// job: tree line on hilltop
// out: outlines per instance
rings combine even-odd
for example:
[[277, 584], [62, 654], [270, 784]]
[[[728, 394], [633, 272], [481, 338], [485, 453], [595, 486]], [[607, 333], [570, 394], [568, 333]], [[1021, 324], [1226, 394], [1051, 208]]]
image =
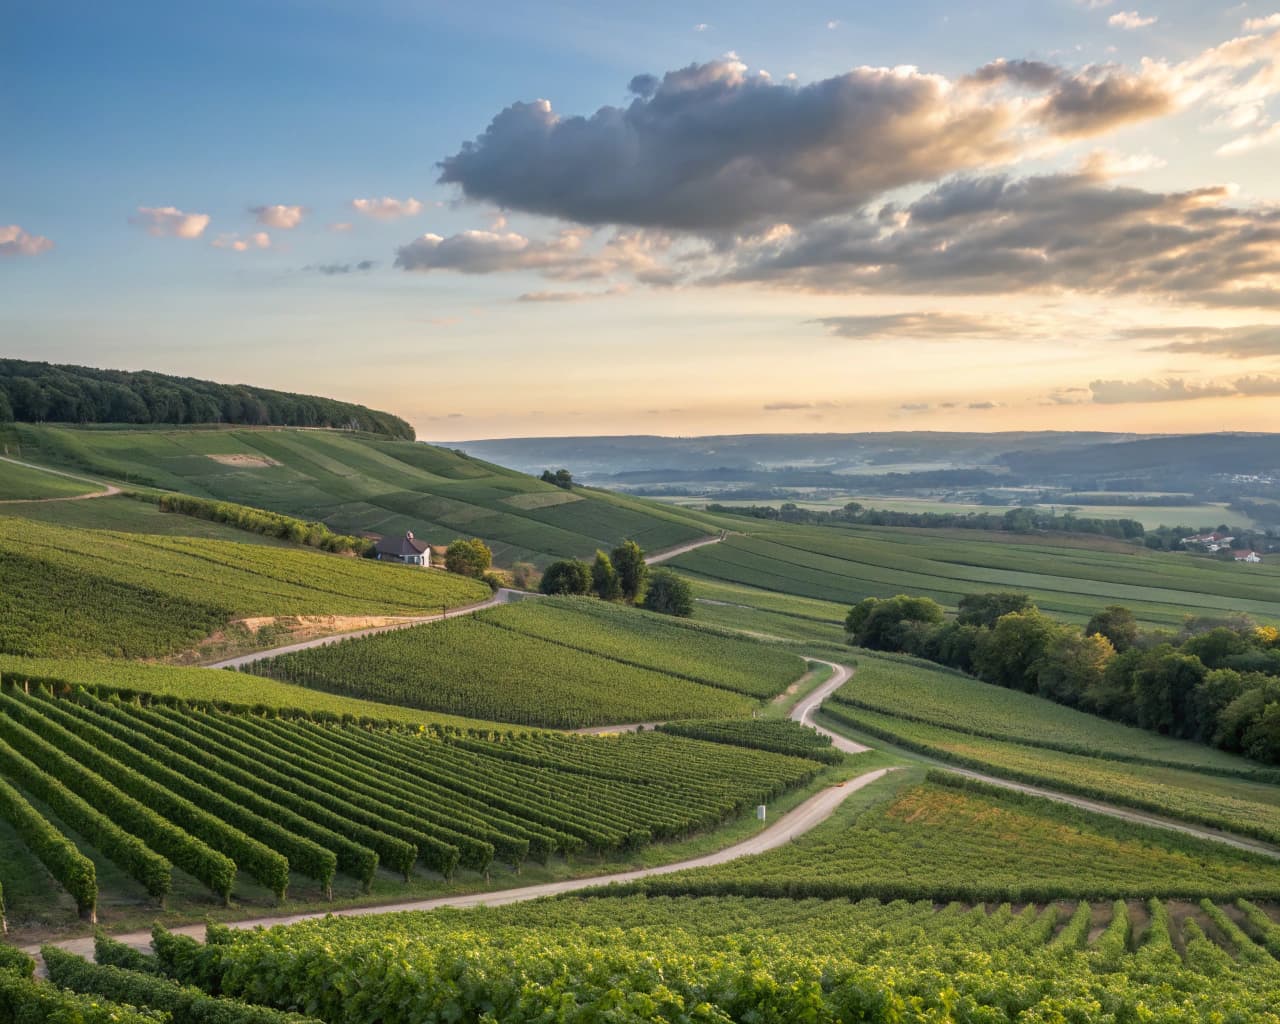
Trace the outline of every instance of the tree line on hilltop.
[[357, 430], [408, 440], [416, 438], [413, 426], [396, 416], [359, 405], [321, 397], [290, 393], [243, 385], [229, 385], [147, 371], [130, 372], [0, 358], [0, 422], [10, 422], [144, 425], [148, 424], [319, 427]]
[[1188, 618], [1180, 632], [1141, 629], [1130, 609], [1113, 605], [1098, 611], [1083, 628], [1053, 620], [1040, 611], [1026, 594], [1003, 592], [965, 596], [959, 603], [957, 616], [948, 620], [941, 605], [929, 597], [866, 598], [851, 609], [844, 623], [850, 643], [870, 649], [906, 653], [971, 674], [988, 683], [1036, 694], [1060, 703], [1158, 733], [1208, 744], [1270, 764], [1280, 764], [1280, 629], [1257, 625], [1243, 615], [1226, 619]]

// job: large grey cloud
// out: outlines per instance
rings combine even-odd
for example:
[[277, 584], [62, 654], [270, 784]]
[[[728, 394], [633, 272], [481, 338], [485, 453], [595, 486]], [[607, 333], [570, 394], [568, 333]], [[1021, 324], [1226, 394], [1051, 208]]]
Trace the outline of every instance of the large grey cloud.
[[955, 179], [943, 184], [906, 207], [888, 206], [823, 221], [734, 253], [707, 280], [765, 282], [813, 291], [981, 294], [1046, 289], [1076, 290], [1100, 293], [1150, 293], [1217, 305], [1276, 306], [1275, 283], [1280, 272], [1280, 205], [1244, 207], [1230, 203], [1230, 189], [1214, 187], [1169, 194], [1112, 185], [1088, 174], [1058, 174], [1016, 180], [1003, 176]]
[[[1054, 136], [1075, 138], [1107, 131], [1121, 123], [1162, 114], [1175, 102], [1167, 77], [1146, 67], [1137, 72], [1110, 65], [1071, 71], [1032, 62], [997, 62], [958, 82], [910, 68], [860, 68], [804, 86], [775, 82], [731, 57], [631, 81], [635, 97], [626, 107], [602, 107], [589, 116], [559, 116], [545, 100], [515, 103], [496, 115], [484, 133], [441, 162], [440, 182], [458, 184], [468, 198], [584, 224], [619, 224], [708, 232], [742, 231], [778, 222], [803, 223], [857, 206], [889, 190], [970, 169], [998, 165], [1045, 146]], [[1028, 87], [1043, 93], [1031, 103], [1020, 93]]]

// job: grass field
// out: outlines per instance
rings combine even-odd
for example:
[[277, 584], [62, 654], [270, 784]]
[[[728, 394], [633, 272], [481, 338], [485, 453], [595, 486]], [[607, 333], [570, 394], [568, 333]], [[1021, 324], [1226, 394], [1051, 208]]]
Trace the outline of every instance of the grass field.
[[[1061, 513], [1068, 508], [1075, 509], [1077, 517], [1088, 518], [1136, 520], [1149, 530], [1164, 526], [1185, 525], [1196, 529], [1225, 523], [1237, 527], [1257, 528], [1261, 526], [1250, 518], [1229, 510], [1223, 503], [1206, 503], [1191, 505], [1076, 505], [1068, 502], [1038, 504], [1031, 507], [1040, 511]], [[823, 511], [839, 509], [855, 501], [870, 509], [912, 513], [969, 514], [1003, 514], [1009, 507], [946, 501], [934, 498], [854, 493], [836, 497], [810, 500], [799, 498], [792, 502], [802, 508]], [[778, 508], [786, 499], [751, 501], [720, 500], [704, 498], [657, 499], [681, 507], [702, 508], [710, 501], [729, 506], [770, 505]]]
[[1126, 604], [1145, 624], [1179, 625], [1185, 615], [1247, 613], [1265, 621], [1280, 621], [1280, 563], [1243, 566], [1180, 554], [1160, 553], [1117, 542], [949, 531], [863, 527], [808, 527], [780, 524], [739, 527], [747, 532], [680, 556], [670, 564], [698, 579], [741, 585], [848, 606], [867, 596], [886, 597], [901, 593], [932, 597], [952, 608], [967, 594], [1006, 589], [1029, 593], [1041, 608], [1059, 617], [1081, 622], [1106, 603]]
[[1249, 760], [1200, 744], [1130, 727], [1029, 694], [990, 684], [938, 666], [859, 651], [857, 677], [833, 698], [836, 703], [986, 737], [1107, 759], [1169, 767], [1178, 767], [1274, 782], [1280, 781], [1280, 773]]
[[[863, 1022], [874, 1024], [944, 1022], [1277, 1022], [1280, 972], [1257, 933], [1244, 933], [1213, 903], [1204, 908], [1159, 902], [976, 908], [904, 902], [629, 897], [557, 900], [469, 911], [318, 920], [269, 931], [217, 934], [214, 955], [197, 962], [215, 972], [224, 993], [277, 1006], [305, 1006], [325, 1020], [354, 1024], [399, 1024], [453, 1016], [517, 1022], [556, 1020]], [[161, 966], [192, 963], [176, 951]]]
[[442, 712], [521, 724], [569, 728], [677, 718], [710, 718], [748, 716], [757, 701], [778, 694], [803, 673], [803, 662], [792, 653], [745, 638], [728, 636], [666, 618], [592, 601], [542, 599], [521, 602], [467, 617], [294, 653], [257, 663], [252, 671], [317, 689]]
[[297, 547], [289, 542], [199, 518], [162, 511], [154, 504], [119, 495], [84, 501], [41, 502], [37, 501], [18, 502], [0, 507], [0, 514], [73, 529], [94, 529], [130, 533], [179, 537], [194, 537], [279, 547]]
[[997, 776], [1101, 800], [1189, 822], [1206, 825], [1280, 845], [1280, 785], [1205, 774], [1193, 770], [1156, 767], [1059, 752], [1045, 748], [980, 737], [939, 726], [920, 723], [865, 710], [834, 701], [824, 705], [823, 714], [835, 724], [930, 757]]
[[677, 873], [637, 883], [646, 892], [667, 895], [911, 899], [937, 902], [1046, 902], [1058, 899], [1209, 898], [1231, 901], [1244, 895], [1274, 901], [1280, 894], [1280, 861], [1160, 830], [1132, 825], [1051, 802], [965, 782], [950, 773], [932, 772], [922, 782], [918, 770], [889, 777], [871, 807], [847, 806], [822, 825], [785, 847], [741, 862]]
[[20, 424], [7, 429], [26, 460], [94, 473], [121, 482], [159, 487], [249, 505], [323, 522], [338, 533], [376, 532], [391, 536], [410, 530], [434, 543], [446, 544], [458, 536], [481, 536], [492, 546], [500, 565], [523, 559], [544, 563], [556, 557], [590, 557], [597, 548], [610, 549], [629, 537], [650, 551], [670, 547], [712, 531], [706, 516], [610, 493], [580, 488], [568, 493], [529, 476], [423, 444], [321, 430], [95, 429]]
[[0, 520], [0, 652], [44, 656], [102, 655], [155, 658], [189, 648], [236, 616], [411, 614], [481, 601], [490, 595], [487, 586], [449, 574], [323, 554], [303, 548], [281, 548], [199, 539], [69, 529], [22, 519]]
[[0, 460], [0, 501], [20, 501], [70, 497], [97, 491], [102, 489], [88, 481], [78, 480]]

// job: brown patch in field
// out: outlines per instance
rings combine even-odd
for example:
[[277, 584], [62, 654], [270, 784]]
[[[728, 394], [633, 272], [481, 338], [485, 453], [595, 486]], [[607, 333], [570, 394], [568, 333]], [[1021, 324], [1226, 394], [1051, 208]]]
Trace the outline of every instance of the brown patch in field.
[[254, 455], [239, 453], [230, 453], [226, 454], [209, 454], [208, 458], [223, 465], [231, 466], [239, 468], [267, 468], [282, 465], [278, 461], [266, 456]]

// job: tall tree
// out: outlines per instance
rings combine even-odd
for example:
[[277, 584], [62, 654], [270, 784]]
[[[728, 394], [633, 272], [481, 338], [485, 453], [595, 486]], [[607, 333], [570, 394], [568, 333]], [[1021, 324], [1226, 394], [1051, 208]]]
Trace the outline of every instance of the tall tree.
[[612, 564], [617, 573], [623, 596], [626, 600], [634, 602], [643, 590], [648, 573], [648, 568], [644, 559], [644, 552], [636, 542], [627, 540], [612, 551], [611, 558]]
[[592, 581], [592, 589], [596, 596], [603, 600], [610, 601], [619, 600], [622, 596], [622, 589], [618, 574], [609, 556], [603, 551], [598, 550], [591, 569]]

